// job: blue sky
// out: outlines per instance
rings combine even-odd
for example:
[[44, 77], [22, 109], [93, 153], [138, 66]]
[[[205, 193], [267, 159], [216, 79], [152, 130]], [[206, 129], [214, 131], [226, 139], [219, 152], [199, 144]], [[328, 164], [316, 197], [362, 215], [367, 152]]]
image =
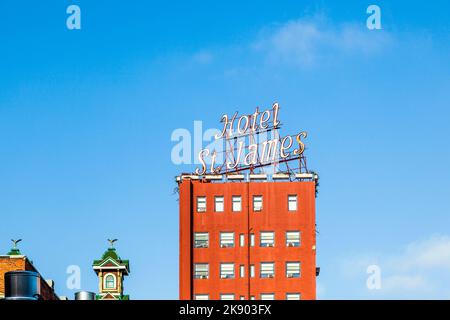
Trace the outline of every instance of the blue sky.
[[[193, 170], [194, 166], [177, 166], [171, 162], [172, 132], [180, 127], [193, 131], [193, 120], [202, 120], [205, 128], [218, 128], [221, 113], [252, 112], [256, 106], [269, 108], [275, 100], [280, 103], [284, 134], [307, 130], [308, 163], [321, 177], [317, 208], [318, 237], [317, 258], [322, 271], [318, 281], [318, 294], [321, 299], [412, 298], [450, 298], [449, 282], [450, 254], [449, 152], [450, 50], [449, 1], [345, 1], [249, 1], [185, 1], [167, 2], [135, 1], [39, 1], [3, 0], [0, 9], [0, 251], [7, 252], [11, 238], [24, 238], [20, 249], [31, 258], [44, 276], [55, 280], [58, 294], [74, 296], [65, 285], [68, 265], [80, 265], [82, 289], [97, 291], [97, 281], [90, 264], [107, 248], [106, 238], [118, 237], [117, 250], [122, 257], [130, 259], [132, 275], [125, 282], [126, 291], [135, 299], [176, 299], [178, 295], [178, 216], [174, 176], [181, 172]], [[366, 29], [366, 8], [372, 3], [381, 6], [382, 31]], [[81, 6], [81, 30], [66, 29], [66, 8], [73, 3]], [[382, 271], [382, 289], [368, 291], [366, 267], [376, 263]]]

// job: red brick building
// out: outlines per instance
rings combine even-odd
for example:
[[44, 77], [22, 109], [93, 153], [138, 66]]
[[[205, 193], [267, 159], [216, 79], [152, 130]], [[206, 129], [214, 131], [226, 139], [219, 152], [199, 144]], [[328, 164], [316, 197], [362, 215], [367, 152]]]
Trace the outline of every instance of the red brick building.
[[[5, 284], [4, 277], [6, 272], [13, 271], [30, 271], [39, 272], [32, 263], [26, 256], [21, 254], [17, 248], [13, 248], [5, 255], [0, 255], [0, 299], [4, 298], [5, 292]], [[43, 300], [59, 300], [59, 298], [56, 294], [54, 290], [54, 284], [52, 280], [46, 280], [39, 274], [40, 282], [40, 298]]]
[[273, 175], [271, 179], [265, 175], [250, 175], [246, 181], [244, 175], [227, 176], [194, 176], [183, 175], [177, 178], [179, 186], [180, 226], [180, 271], [179, 296], [181, 300], [194, 299], [231, 299], [235, 300], [260, 299], [291, 300], [316, 298], [316, 267], [315, 202], [317, 175], [308, 173], [293, 175]]

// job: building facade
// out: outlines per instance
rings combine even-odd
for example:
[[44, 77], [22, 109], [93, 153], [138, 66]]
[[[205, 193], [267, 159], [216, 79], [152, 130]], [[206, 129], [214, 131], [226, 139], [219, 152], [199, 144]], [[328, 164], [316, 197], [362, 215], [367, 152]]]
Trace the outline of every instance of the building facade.
[[268, 300], [272, 299], [281, 300], [316, 299], [316, 249], [315, 206], [316, 187], [318, 178], [316, 174], [299, 174], [292, 176], [274, 175], [270, 178], [264, 175], [210, 176], [183, 175], [177, 178], [179, 187], [180, 241], [179, 297], [183, 300], [197, 299], [226, 300]]
[[[29, 260], [27, 256], [23, 255], [15, 245], [6, 255], [0, 255], [0, 299], [3, 299], [5, 296], [5, 273], [11, 271], [31, 271], [39, 273], [38, 271], [31, 261]], [[46, 280], [39, 274], [39, 286], [40, 290], [39, 299], [44, 300], [58, 300], [60, 299], [55, 292], [54, 287], [54, 282], [51, 280]]]
[[[98, 294], [85, 291], [78, 292], [74, 295], [81, 293], [82, 300], [88, 300], [86, 294], [90, 294], [98, 300], [129, 300], [129, 295], [124, 293], [124, 277], [129, 275], [130, 269], [129, 260], [121, 259], [112, 244], [118, 239], [109, 240], [110, 246], [103, 254], [101, 258], [93, 261], [93, 269], [96, 273], [98, 277]], [[55, 293], [53, 280], [44, 280], [31, 261], [27, 256], [23, 255], [17, 247], [16, 243], [22, 240], [14, 241], [14, 247], [5, 255], [0, 255], [0, 299], [5, 298], [5, 273], [12, 271], [32, 271], [38, 273], [38, 299], [43, 300], [67, 300], [67, 297], [59, 296]]]
[[122, 260], [111, 243], [111, 247], [107, 249], [99, 260], [94, 260], [93, 264], [93, 268], [98, 277], [98, 288], [99, 292], [96, 297], [97, 300], [129, 300], [129, 295], [124, 294], [123, 280], [125, 276], [129, 275], [130, 269], [128, 260]]

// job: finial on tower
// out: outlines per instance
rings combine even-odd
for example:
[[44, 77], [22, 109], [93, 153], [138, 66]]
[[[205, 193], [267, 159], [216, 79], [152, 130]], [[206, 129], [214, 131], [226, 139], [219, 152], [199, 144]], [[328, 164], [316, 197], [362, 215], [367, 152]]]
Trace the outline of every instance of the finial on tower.
[[117, 240], [118, 242], [118, 239], [114, 239], [110, 240], [112, 239], [107, 239], [110, 245], [111, 250], [114, 246], [114, 244]]
[[18, 240], [11, 239], [11, 240], [13, 243], [13, 249], [17, 249], [17, 244], [23, 240], [21, 239], [16, 239]]
[[13, 247], [11, 249], [8, 253], [8, 255], [19, 255], [21, 254], [19, 249], [17, 248], [17, 244], [23, 240], [21, 239], [16, 239], [18, 240], [11, 239], [12, 243], [13, 243]]

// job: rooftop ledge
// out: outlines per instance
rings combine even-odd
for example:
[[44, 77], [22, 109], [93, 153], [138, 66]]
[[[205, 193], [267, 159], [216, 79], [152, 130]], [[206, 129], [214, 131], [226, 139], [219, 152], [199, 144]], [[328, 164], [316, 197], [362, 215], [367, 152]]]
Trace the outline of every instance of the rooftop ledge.
[[311, 181], [318, 180], [318, 174], [314, 173], [298, 173], [294, 174], [284, 173], [275, 173], [270, 175], [261, 173], [257, 174], [252, 174], [222, 174], [212, 175], [214, 174], [204, 175], [182, 174], [176, 177], [176, 182], [180, 182], [183, 180], [190, 180], [213, 181], [218, 181], [222, 182], [233, 181], [284, 181], [282, 180], [291, 181]]

